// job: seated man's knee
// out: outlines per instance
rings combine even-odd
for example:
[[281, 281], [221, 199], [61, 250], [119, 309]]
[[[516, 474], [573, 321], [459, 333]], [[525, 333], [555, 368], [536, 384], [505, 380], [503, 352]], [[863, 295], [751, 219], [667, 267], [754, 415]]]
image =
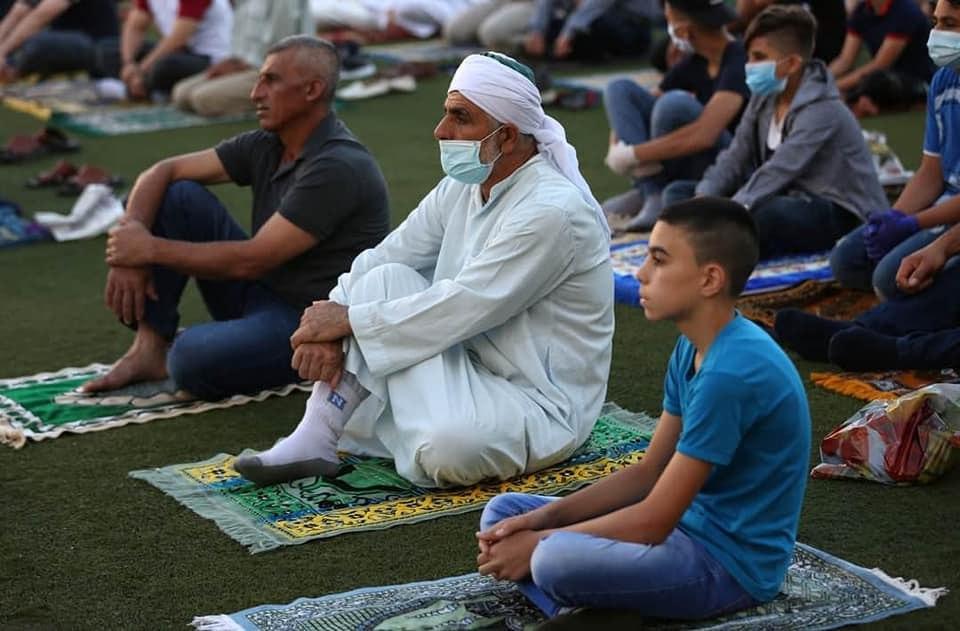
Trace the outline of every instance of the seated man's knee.
[[504, 493], [496, 496], [487, 503], [482, 512], [480, 520], [480, 526], [481, 530], [485, 530], [505, 519], [527, 512], [522, 500], [528, 496], [522, 493], [510, 492], [512, 493]]
[[388, 263], [373, 268], [352, 281], [350, 292], [350, 302], [355, 303], [398, 298], [420, 292], [429, 286], [427, 279], [411, 267], [398, 263]]
[[663, 134], [692, 122], [697, 119], [702, 111], [702, 105], [688, 92], [680, 90], [671, 90], [661, 95], [655, 102], [651, 115], [651, 127], [655, 133]]
[[217, 400], [229, 395], [217, 382], [216, 376], [221, 372], [230, 368], [222, 365], [217, 365], [215, 349], [211, 349], [201, 333], [188, 329], [178, 336], [171, 345], [167, 357], [167, 370], [169, 375], [180, 389], [185, 390], [201, 400]]
[[460, 428], [437, 428], [417, 449], [415, 459], [425, 475], [439, 487], [456, 486], [469, 486], [492, 476], [505, 477], [520, 473], [522, 469], [517, 466], [515, 471], [509, 471], [490, 448], [488, 442], [478, 435], [471, 435]]
[[901, 258], [897, 255], [892, 256], [889, 254], [881, 259], [873, 271], [872, 280], [873, 290], [881, 300], [888, 300], [897, 297], [901, 294], [896, 282], [896, 276], [899, 269]]
[[610, 106], [621, 103], [627, 99], [639, 87], [635, 82], [630, 79], [617, 79], [608, 83], [604, 90], [604, 101]]
[[531, 578], [538, 587], [554, 600], [564, 604], [564, 596], [571, 591], [571, 581], [583, 581], [583, 577], [578, 577], [578, 569], [583, 559], [584, 551], [579, 541], [580, 535], [564, 532], [555, 532], [540, 540], [531, 556], [530, 563]]

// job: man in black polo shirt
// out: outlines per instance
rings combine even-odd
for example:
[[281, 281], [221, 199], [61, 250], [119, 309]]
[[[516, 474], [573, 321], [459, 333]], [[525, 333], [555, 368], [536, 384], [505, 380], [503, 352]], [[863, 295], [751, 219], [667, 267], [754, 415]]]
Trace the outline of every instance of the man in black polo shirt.
[[[323, 300], [358, 253], [377, 244], [390, 229], [386, 185], [376, 161], [330, 109], [340, 68], [336, 51], [330, 43], [307, 36], [292, 36], [277, 43], [268, 52], [251, 95], [261, 128], [221, 142], [216, 148], [163, 160], [140, 175], [129, 196], [126, 215], [107, 240], [106, 261], [110, 267], [105, 294], [106, 305], [125, 323], [138, 329], [132, 346], [107, 375], [82, 386], [88, 392], [118, 389], [136, 382], [172, 379], [174, 385], [197, 397], [210, 400], [297, 381], [289, 339], [303, 311], [313, 300]], [[253, 186], [252, 238], [248, 238], [212, 193], [200, 185], [227, 182]], [[194, 277], [214, 321], [190, 327], [176, 336], [179, 298], [189, 277]]]

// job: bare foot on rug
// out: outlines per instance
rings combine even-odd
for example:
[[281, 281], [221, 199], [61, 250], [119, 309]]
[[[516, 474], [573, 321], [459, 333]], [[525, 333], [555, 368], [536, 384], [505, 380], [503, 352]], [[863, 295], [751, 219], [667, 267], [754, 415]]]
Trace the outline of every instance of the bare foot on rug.
[[84, 384], [80, 387], [80, 391], [89, 393], [113, 390], [138, 382], [160, 380], [167, 378], [166, 360], [169, 343], [149, 327], [141, 324], [134, 341], [130, 348], [113, 366], [107, 374]]

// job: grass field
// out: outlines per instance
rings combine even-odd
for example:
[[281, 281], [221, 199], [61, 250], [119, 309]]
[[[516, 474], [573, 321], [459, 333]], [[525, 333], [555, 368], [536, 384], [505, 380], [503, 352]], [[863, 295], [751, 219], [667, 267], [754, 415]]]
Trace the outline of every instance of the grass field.
[[[221, 451], [236, 453], [245, 447], [265, 448], [299, 421], [304, 395], [254, 405], [28, 445], [19, 451], [0, 447], [0, 628], [127, 629], [181, 628], [196, 614], [230, 612], [263, 603], [278, 603], [361, 587], [430, 579], [473, 570], [475, 513], [369, 534], [353, 534], [253, 556], [206, 522], [148, 485], [126, 477], [129, 470], [203, 459]], [[75, 243], [34, 245], [0, 252], [0, 378], [115, 359], [128, 345], [132, 335], [116, 323], [102, 304], [104, 238]], [[866, 567], [881, 567], [892, 575], [918, 579], [922, 585], [960, 588], [960, 542], [951, 533], [960, 522], [960, 471], [928, 487], [890, 488], [866, 483], [823, 481], [809, 482], [800, 532], [801, 540]], [[446, 79], [425, 82], [416, 93], [349, 105], [340, 114], [378, 158], [389, 182], [394, 223], [399, 222], [441, 175], [432, 129], [439, 117]], [[670, 325], [647, 323], [638, 309], [618, 307], [609, 398], [630, 409], [659, 413], [663, 371], [676, 334]], [[112, 138], [86, 139], [77, 160], [104, 166], [132, 180], [141, 169], [164, 156], [204, 148], [245, 128], [240, 124]], [[580, 154], [584, 173], [600, 199], [618, 192], [624, 184], [603, 167], [607, 128], [602, 110], [559, 114]], [[51, 193], [25, 190], [22, 180], [54, 163], [53, 158], [18, 166], [0, 166], [0, 196], [18, 201], [27, 211], [69, 210], [69, 203]], [[816, 446], [826, 432], [861, 406], [858, 401], [809, 387], [814, 423], [812, 464], [818, 461]], [[918, 114], [870, 120], [869, 127], [885, 130], [895, 148], [912, 167], [918, 162], [923, 120]], [[944, 597], [938, 607], [878, 624], [879, 628], [956, 628], [960, 619], [960, 594]], [[249, 221], [249, 193], [226, 185], [216, 191], [245, 226]], [[38, 120], [0, 110], [0, 136], [37, 130]], [[633, 628], [630, 619], [613, 614], [570, 621], [587, 628]], [[185, 324], [205, 318], [199, 299], [192, 291], [184, 304]], [[803, 376], [819, 366], [797, 361]]]

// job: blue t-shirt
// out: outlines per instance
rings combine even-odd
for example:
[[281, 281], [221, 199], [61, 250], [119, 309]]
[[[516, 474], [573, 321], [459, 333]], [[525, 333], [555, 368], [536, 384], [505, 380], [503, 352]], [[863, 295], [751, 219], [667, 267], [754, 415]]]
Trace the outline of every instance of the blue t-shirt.
[[876, 55], [885, 38], [890, 37], [906, 40], [906, 45], [891, 69], [928, 82], [935, 68], [929, 57], [926, 45], [930, 27], [929, 19], [924, 15], [915, 0], [889, 0], [888, 6], [880, 12], [876, 12], [868, 0], [861, 0], [855, 8], [848, 22], [848, 29], [862, 39], [866, 44], [872, 55]]
[[724, 50], [718, 72], [716, 77], [710, 77], [708, 70], [708, 62], [706, 58], [696, 53], [688, 54], [666, 73], [659, 85], [660, 91], [681, 90], [692, 93], [701, 104], [705, 105], [717, 91], [727, 91], [736, 93], [744, 97], [743, 106], [728, 126], [729, 132], [734, 133], [745, 105], [750, 98], [750, 92], [746, 85], [745, 74], [746, 52], [741, 41], [735, 40], [729, 43]]
[[943, 67], [934, 75], [927, 98], [927, 113], [923, 148], [923, 152], [928, 155], [939, 157], [945, 185], [945, 193], [952, 195], [960, 194], [960, 76], [953, 68]]
[[756, 599], [764, 602], [776, 596], [792, 558], [809, 465], [811, 438], [811, 423], [805, 390], [792, 362], [766, 332], [739, 314], [717, 335], [698, 371], [694, 371], [695, 346], [681, 335], [671, 356], [665, 381], [664, 410], [683, 419], [677, 452], [715, 465], [711, 475], [680, 520], [679, 528], [703, 544], [719, 563]]

